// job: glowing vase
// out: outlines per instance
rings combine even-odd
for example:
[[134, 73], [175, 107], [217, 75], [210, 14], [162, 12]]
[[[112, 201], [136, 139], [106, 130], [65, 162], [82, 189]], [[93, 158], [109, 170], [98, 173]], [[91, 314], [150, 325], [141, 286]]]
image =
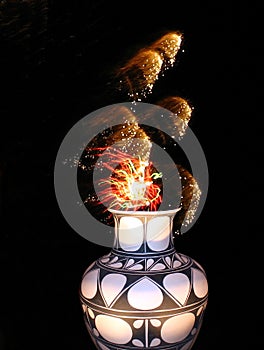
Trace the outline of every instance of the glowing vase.
[[101, 350], [144, 349], [188, 350], [192, 348], [201, 326], [208, 297], [208, 285], [205, 272], [201, 266], [191, 258], [175, 250], [172, 233], [173, 219], [177, 210], [149, 212], [145, 211], [123, 211], [111, 210], [115, 220], [115, 242], [109, 254], [101, 257], [90, 265], [84, 273], [80, 286], [80, 300], [83, 308], [86, 327], [97, 349]]

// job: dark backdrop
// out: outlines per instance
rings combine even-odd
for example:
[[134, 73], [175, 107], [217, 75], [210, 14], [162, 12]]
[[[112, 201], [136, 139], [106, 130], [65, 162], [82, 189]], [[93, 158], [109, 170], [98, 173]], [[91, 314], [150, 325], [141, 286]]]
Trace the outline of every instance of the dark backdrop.
[[260, 282], [258, 241], [261, 235], [262, 177], [260, 167], [263, 151], [261, 140], [261, 106], [258, 102], [263, 94], [261, 71], [262, 54], [261, 5], [253, 2], [238, 5], [233, 1], [169, 1], [157, 3], [146, 1], [123, 2], [100, 0], [56, 1], [38, 0], [1, 0], [0, 4], [1, 46], [1, 147], [0, 152], [1, 220], [0, 251], [1, 272], [0, 325], [0, 350], [51, 349], [94, 349], [83, 323], [78, 290], [82, 274], [89, 264], [110, 249], [92, 244], [73, 231], [60, 212], [54, 193], [53, 176], [55, 158], [62, 139], [75, 123], [92, 111], [110, 104], [124, 101], [124, 97], [113, 90], [112, 73], [125, 59], [166, 32], [178, 30], [184, 34], [184, 52], [179, 53], [175, 67], [159, 80], [147, 102], [152, 102], [159, 96], [172, 93], [189, 99], [195, 108], [190, 126], [204, 148], [209, 170], [209, 191], [203, 211], [196, 223], [185, 235], [176, 240], [177, 250], [196, 259], [206, 270], [209, 283], [209, 301], [203, 325], [193, 350], [204, 350], [241, 348], [246, 349], [261, 348], [263, 341], [256, 318], [260, 311], [262, 300]]

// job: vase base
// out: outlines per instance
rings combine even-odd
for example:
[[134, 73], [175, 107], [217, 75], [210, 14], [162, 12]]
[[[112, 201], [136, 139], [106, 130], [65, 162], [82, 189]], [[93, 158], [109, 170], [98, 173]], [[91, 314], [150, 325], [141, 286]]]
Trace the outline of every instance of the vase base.
[[159, 350], [191, 350], [196, 340], [196, 335], [192, 336], [186, 341], [178, 342], [174, 344], [168, 345], [169, 344], [163, 345], [159, 345], [158, 342], [158, 338], [154, 338], [151, 343], [148, 347], [144, 346], [143, 342], [138, 339], [134, 339], [132, 340], [132, 344], [128, 345], [116, 345], [112, 343], [108, 343], [108, 342], [101, 339], [99, 340], [90, 330], [88, 331], [93, 342], [95, 346], [95, 349], [100, 350], [134, 350], [137, 348], [139, 348], [143, 350], [154, 350], [152, 349]]
[[152, 349], [159, 350], [191, 350], [194, 344], [194, 340], [189, 341], [191, 342], [183, 343], [178, 343], [180, 344], [167, 347], [169, 346], [164, 346], [158, 347], [160, 346], [143, 347], [138, 345], [136, 345], [133, 347], [130, 346], [124, 347], [108, 345], [104, 345], [103, 343], [99, 342], [98, 343], [94, 341], [95, 346], [97, 350], [133, 350], [137, 348], [144, 350], [154, 350]]

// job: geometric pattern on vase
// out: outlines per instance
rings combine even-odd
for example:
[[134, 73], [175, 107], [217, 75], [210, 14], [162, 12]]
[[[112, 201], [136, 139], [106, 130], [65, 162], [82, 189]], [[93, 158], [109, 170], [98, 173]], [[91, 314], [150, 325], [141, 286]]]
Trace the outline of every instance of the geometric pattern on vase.
[[108, 311], [104, 314], [100, 311], [93, 311], [88, 308], [85, 313], [86, 319], [86, 325], [96, 344], [102, 344], [109, 349], [131, 349], [131, 347], [151, 348], [160, 349], [189, 349], [196, 337], [202, 319], [205, 306], [200, 310], [194, 309], [188, 312], [173, 314], [169, 314], [166, 316], [161, 316], [158, 313], [148, 317], [142, 318], [140, 314], [136, 315], [120, 315], [120, 317], [109, 315]]
[[[172, 242], [172, 236], [167, 240], [168, 228], [163, 230], [161, 244], [153, 235], [147, 235], [141, 230], [136, 240], [133, 241], [133, 249], [124, 251], [128, 239], [123, 237], [123, 245], [119, 245], [118, 238], [110, 253], [98, 259], [88, 267], [83, 275], [80, 287], [80, 300], [83, 308], [86, 327], [97, 349], [102, 350], [137, 349], [178, 350], [190, 350], [194, 343], [200, 329], [208, 297], [208, 286], [205, 271], [195, 260], [183, 254], [176, 252]], [[152, 241], [156, 240], [155, 244], [148, 244], [145, 237], [151, 237]], [[144, 225], [144, 227], [151, 227], [158, 222], [152, 221], [152, 225]], [[163, 220], [166, 224], [169, 220]]]
[[106, 268], [118, 268], [128, 270], [136, 270], [145, 272], [150, 270], [175, 269], [173, 268], [185, 267], [189, 262], [189, 258], [181, 254], [173, 252], [166, 254], [162, 256], [158, 255], [158, 256], [152, 255], [154, 256], [139, 257], [131, 256], [127, 254], [125, 255], [118, 255], [118, 253], [112, 252], [110, 254], [106, 255], [100, 259], [100, 265]]
[[[170, 349], [189, 349], [195, 336], [206, 305], [208, 287], [204, 273], [193, 260], [189, 258], [188, 263], [176, 269], [167, 268], [167, 273], [157, 274], [148, 270], [149, 276], [142, 275], [142, 271], [133, 271], [133, 275], [129, 275], [119, 272], [120, 268], [111, 267], [99, 268], [100, 258], [84, 276], [81, 287], [84, 304], [85, 315], [87, 320], [86, 324], [90, 330], [90, 334], [97, 340], [96, 346], [101, 349], [117, 349], [116, 343], [123, 346], [118, 349], [128, 349], [132, 346], [141, 348]], [[154, 328], [159, 336], [151, 337]], [[178, 347], [167, 347], [171, 343], [176, 343]], [[138, 317], [133, 317], [131, 311], [136, 312]], [[121, 317], [117, 317], [117, 310], [122, 313]], [[148, 291], [142, 297], [142, 290]], [[89, 281], [89, 287], [86, 291], [87, 281]], [[123, 337], [119, 338], [121, 333]], [[160, 315], [162, 309], [162, 317]]]
[[[143, 267], [147, 266], [146, 261], [140, 259], [141, 265], [133, 259], [134, 263], [129, 265], [127, 269], [116, 267], [110, 265], [101, 265], [101, 258], [90, 270], [89, 268], [83, 277], [81, 287], [81, 294], [84, 299], [93, 302], [100, 303], [100, 305], [117, 309], [123, 310], [125, 304], [129, 310], [135, 309], [144, 310], [144, 306], [138, 306], [136, 304], [144, 301], [147, 303], [145, 310], [150, 309], [154, 309], [162, 304], [170, 305], [174, 309], [180, 308], [184, 305], [198, 303], [208, 296], [208, 286], [206, 277], [204, 272], [196, 262], [192, 259], [188, 258], [188, 263], [177, 268], [169, 268], [166, 266], [161, 271], [148, 269], [143, 271]], [[142, 270], [128, 269], [134, 264], [134, 266], [140, 265]], [[137, 300], [139, 295], [146, 292], [140, 300]], [[126, 260], [132, 260], [128, 256]], [[153, 300], [153, 306], [150, 301]], [[155, 265], [154, 261], [151, 266]], [[121, 298], [122, 302], [118, 303]]]

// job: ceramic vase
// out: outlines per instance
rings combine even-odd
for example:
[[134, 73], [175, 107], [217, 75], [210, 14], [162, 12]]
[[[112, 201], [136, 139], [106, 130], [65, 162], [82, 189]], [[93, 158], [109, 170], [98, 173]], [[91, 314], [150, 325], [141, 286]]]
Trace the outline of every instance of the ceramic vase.
[[84, 314], [84, 320], [88, 331], [97, 349], [102, 350], [141, 349], [165, 350], [188, 350], [192, 348], [201, 327], [208, 298], [208, 286], [206, 274], [200, 264], [190, 257], [177, 251], [174, 246], [173, 233], [173, 219], [178, 209], [176, 209], [165, 211], [132, 211], [110, 210], [115, 220], [115, 238], [113, 246], [108, 254], [97, 259], [87, 268], [82, 277], [79, 294]]

